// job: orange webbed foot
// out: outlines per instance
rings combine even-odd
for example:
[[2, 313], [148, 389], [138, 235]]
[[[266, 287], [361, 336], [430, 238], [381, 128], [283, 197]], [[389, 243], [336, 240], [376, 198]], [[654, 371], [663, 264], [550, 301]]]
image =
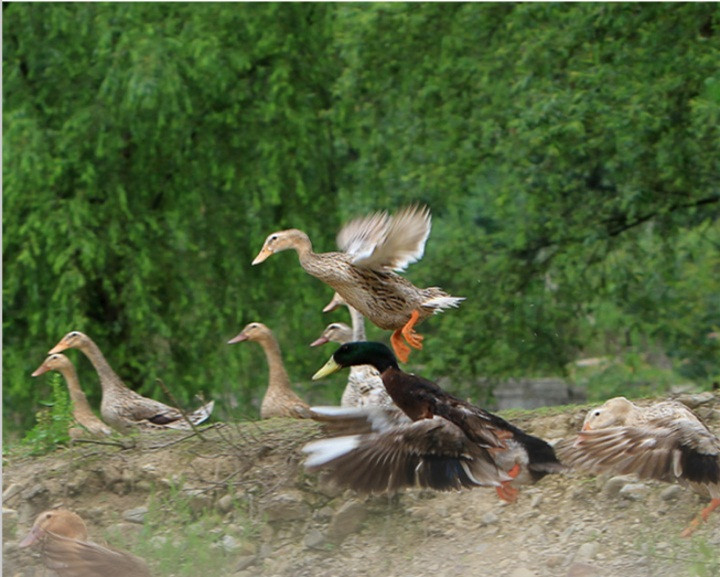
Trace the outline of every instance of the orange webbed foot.
[[503, 482], [501, 487], [496, 487], [496, 491], [500, 499], [510, 503], [514, 502], [516, 500], [520, 490], [514, 488], [509, 485], [509, 481]]
[[403, 342], [402, 337], [402, 333], [400, 329], [394, 331], [390, 339], [392, 347], [394, 351], [395, 355], [400, 362], [407, 362], [411, 349]]
[[415, 309], [412, 313], [410, 318], [406, 324], [402, 327], [401, 332], [403, 336], [409, 345], [419, 350], [422, 349], [422, 342], [424, 338], [423, 336], [415, 332], [414, 327], [419, 318], [419, 312]]

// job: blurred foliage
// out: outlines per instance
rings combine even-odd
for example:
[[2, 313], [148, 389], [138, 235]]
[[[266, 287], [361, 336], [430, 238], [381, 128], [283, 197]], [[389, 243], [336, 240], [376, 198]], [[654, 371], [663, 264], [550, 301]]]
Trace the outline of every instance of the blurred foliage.
[[72, 411], [72, 406], [68, 392], [61, 376], [56, 373], [51, 376], [50, 383], [52, 391], [52, 399], [48, 402], [41, 402], [46, 406], [35, 414], [36, 423], [24, 436], [21, 443], [16, 449], [19, 454], [42, 455], [52, 451], [61, 446], [66, 446], [70, 442], [69, 429], [74, 422]]
[[[278, 255], [257, 268], [249, 265], [269, 232], [291, 227], [306, 230], [318, 251], [332, 250], [338, 226], [352, 216], [418, 201], [431, 205], [434, 226], [425, 255], [406, 275], [418, 285], [439, 285], [467, 301], [421, 326], [427, 347], [410, 359], [430, 377], [446, 375], [467, 383], [479, 376], [566, 374], [571, 361], [586, 355], [661, 357], [683, 376], [703, 382], [720, 377], [720, 225], [720, 6], [716, 4], [320, 3], [94, 3], [13, 3], [3, 6], [3, 340], [4, 430], [27, 428], [43, 389], [30, 386], [29, 373], [66, 331], [81, 330], [93, 337], [124, 381], [140, 392], [167, 402], [155, 381], [162, 377], [188, 405], [197, 391], [217, 399], [220, 418], [256, 417], [268, 370], [258, 347], [224, 344], [249, 321], [260, 320], [276, 331], [290, 375], [309, 402], [337, 402], [346, 375], [321, 388], [309, 385], [309, 377], [331, 352], [306, 347], [339, 312], [325, 318], [319, 312], [333, 291], [304, 273], [292, 254]], [[92, 404], [99, 402], [99, 386], [88, 362], [76, 355], [76, 364]], [[389, 336], [369, 326], [370, 339]]]

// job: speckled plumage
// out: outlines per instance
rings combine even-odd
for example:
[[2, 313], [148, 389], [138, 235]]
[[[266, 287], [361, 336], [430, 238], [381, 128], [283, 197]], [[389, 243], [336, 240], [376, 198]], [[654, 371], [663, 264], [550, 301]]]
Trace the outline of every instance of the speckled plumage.
[[[190, 429], [191, 427], [185, 420], [181, 412], [177, 409], [143, 396], [128, 388], [113, 370], [98, 347], [90, 337], [78, 331], [72, 331], [64, 336], [58, 344], [50, 350], [48, 354], [55, 354], [70, 348], [77, 348], [90, 360], [99, 376], [102, 389], [101, 414], [104, 420], [115, 429], [125, 432], [135, 427], [151, 430], [156, 429]], [[213, 410], [215, 402], [211, 401], [194, 411], [185, 415], [196, 425], [206, 420]]]
[[276, 252], [291, 249], [295, 250], [305, 271], [332, 287], [347, 303], [380, 328], [395, 331], [393, 346], [403, 361], [410, 351], [399, 343], [400, 331], [410, 345], [420, 349], [422, 337], [414, 333], [413, 326], [429, 316], [448, 308], [456, 306], [464, 299], [450, 296], [438, 287], [418, 288], [394, 271], [399, 271], [422, 257], [431, 222], [429, 211], [426, 207], [410, 206], [391, 216], [382, 212], [354, 220], [343, 227], [338, 235], [338, 243], [343, 252], [314, 253], [309, 237], [303, 232], [294, 228], [276, 232], [268, 236], [253, 264], [259, 264]]
[[636, 474], [641, 478], [678, 483], [711, 498], [711, 503], [684, 533], [686, 537], [697, 527], [700, 518], [706, 519], [712, 510], [720, 505], [720, 439], [711, 432], [689, 408], [676, 401], [662, 401], [642, 408], [623, 397], [617, 397], [588, 412], [583, 424], [583, 429], [573, 442], [563, 442], [557, 450], [565, 463], [573, 468], [594, 473], [609, 472], [616, 474]]

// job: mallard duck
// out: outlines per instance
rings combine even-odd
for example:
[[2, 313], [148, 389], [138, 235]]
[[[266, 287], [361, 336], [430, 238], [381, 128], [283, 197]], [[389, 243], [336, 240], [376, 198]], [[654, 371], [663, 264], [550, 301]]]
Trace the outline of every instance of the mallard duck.
[[[380, 342], [354, 342], [342, 345], [314, 376], [314, 381], [345, 367], [369, 363], [378, 370], [387, 391], [395, 403], [413, 422], [404, 426], [382, 426], [373, 415], [367, 417], [375, 433], [322, 440], [308, 445], [310, 468], [330, 468], [340, 482], [352, 483], [357, 488], [375, 491], [415, 484], [440, 489], [446, 489], [464, 486], [495, 486], [499, 496], [506, 501], [513, 501], [517, 495], [516, 485], [536, 481], [547, 474], [563, 470], [550, 444], [526, 433], [498, 416], [451, 395], [429, 380], [400, 370], [392, 351]], [[352, 480], [353, 470], [358, 480]]]
[[380, 212], [351, 221], [340, 230], [337, 239], [338, 246], [344, 252], [314, 253], [310, 239], [304, 232], [294, 228], [270, 234], [252, 264], [259, 264], [275, 253], [290, 249], [295, 250], [305, 271], [334, 288], [347, 303], [383, 330], [392, 330], [391, 343], [399, 360], [406, 362], [411, 349], [403, 342], [403, 337], [410, 346], [421, 350], [423, 337], [413, 330], [416, 324], [433, 314], [458, 305], [464, 298], [453, 297], [436, 287], [420, 289], [396, 273], [422, 257], [431, 226], [430, 213], [428, 207], [410, 206], [393, 216]]
[[283, 363], [280, 347], [277, 340], [271, 330], [263, 324], [258, 322], [251, 322], [235, 337], [228, 341], [229, 344], [245, 341], [259, 342], [265, 352], [269, 369], [268, 387], [261, 405], [261, 418], [265, 419], [275, 417], [310, 418], [309, 406], [291, 389], [289, 377]]
[[678, 483], [689, 487], [700, 494], [711, 497], [711, 501], [683, 532], [682, 536], [689, 536], [720, 504], [720, 439], [708, 430], [696, 415], [682, 403], [671, 401], [658, 402], [643, 408], [623, 397], [616, 397], [587, 413], [582, 429], [574, 443], [564, 443], [557, 449], [567, 466], [594, 473], [609, 471], [616, 474], [635, 474], [642, 478]]
[[41, 546], [42, 558], [46, 567], [55, 571], [59, 577], [150, 577], [150, 572], [144, 560], [127, 552], [115, 549], [89, 541], [86, 525], [80, 516], [66, 509], [46, 510], [38, 516], [30, 532], [20, 543], [19, 547]]
[[52, 354], [47, 357], [41, 366], [34, 371], [31, 376], [35, 377], [50, 371], [57, 371], [64, 377], [70, 396], [72, 404], [72, 414], [79, 427], [72, 427], [69, 432], [71, 438], [78, 438], [88, 433], [98, 436], [112, 434], [112, 429], [96, 416], [91, 409], [86, 397], [80, 386], [76, 371], [71, 361], [64, 354]]
[[[58, 344], [50, 350], [48, 354], [56, 354], [70, 348], [77, 348], [86, 355], [98, 373], [102, 388], [101, 417], [116, 430], [127, 431], [134, 427], [149, 429], [191, 429], [190, 425], [185, 420], [179, 410], [149, 398], [140, 395], [127, 387], [109, 365], [99, 348], [90, 337], [79, 331], [72, 331], [64, 336]], [[213, 400], [186, 416], [195, 426], [208, 418], [214, 407]]]

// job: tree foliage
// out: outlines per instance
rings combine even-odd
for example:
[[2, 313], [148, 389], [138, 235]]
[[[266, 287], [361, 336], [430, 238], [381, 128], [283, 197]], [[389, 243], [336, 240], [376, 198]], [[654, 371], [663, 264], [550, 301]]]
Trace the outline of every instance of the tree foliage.
[[[578, 355], [661, 351], [692, 379], [718, 377], [718, 340], [707, 336], [720, 330], [720, 189], [720, 8], [714, 4], [432, 4], [379, 3], [105, 4], [21, 4], [3, 6], [4, 252], [4, 416], [11, 426], [27, 426], [40, 394], [27, 375], [68, 330], [83, 330], [96, 340], [117, 371], [141, 393], [163, 399], [157, 377], [172, 385], [185, 404], [199, 391], [219, 399], [221, 417], [253, 416], [266, 382], [265, 358], [254, 345], [224, 345], [249, 320], [263, 321], [277, 333], [290, 372], [310, 400], [330, 402], [337, 392], [310, 388], [307, 378], [330, 351], [306, 349], [329, 320], [318, 314], [331, 290], [305, 274], [291, 254], [278, 255], [257, 268], [248, 266], [269, 232], [292, 227], [307, 231], [318, 251], [333, 250], [336, 230], [347, 217], [418, 201], [431, 205], [434, 226], [424, 259], [407, 273], [416, 284], [439, 285], [468, 301], [423, 325], [427, 347], [410, 358], [431, 375], [466, 376], [561, 372]], [[74, 358], [92, 401], [99, 399], [94, 373], [80, 356]], [[372, 328], [370, 337], [388, 338]]]

